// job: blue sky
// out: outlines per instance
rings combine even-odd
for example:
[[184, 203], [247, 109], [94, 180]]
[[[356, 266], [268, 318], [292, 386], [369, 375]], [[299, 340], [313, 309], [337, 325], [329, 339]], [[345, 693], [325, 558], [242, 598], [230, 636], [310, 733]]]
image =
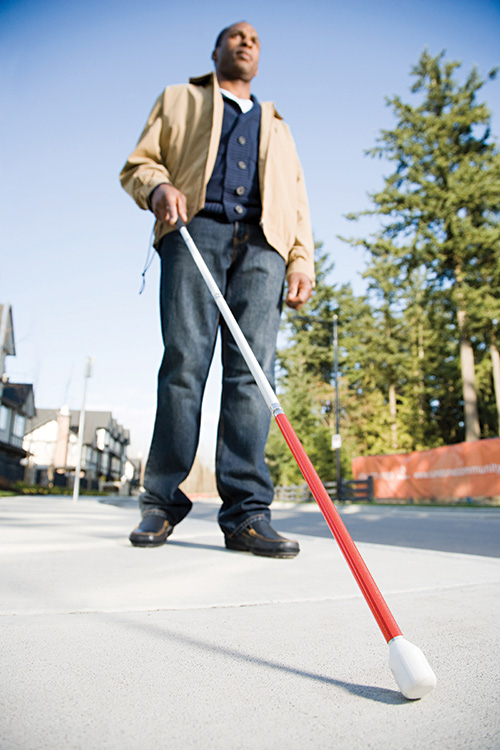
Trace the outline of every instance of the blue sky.
[[[0, 301], [13, 305], [17, 356], [7, 358], [7, 372], [12, 381], [34, 383], [36, 404], [42, 409], [67, 404], [80, 409], [84, 358], [94, 356], [94, 372], [87, 391], [87, 408], [109, 410], [133, 435], [129, 455], [146, 454], [154, 417], [156, 375], [162, 354], [157, 306], [158, 263], [153, 261], [143, 295], [138, 294], [152, 223], [151, 214], [140, 211], [119, 186], [118, 173], [133, 148], [154, 101], [165, 86], [211, 70], [210, 54], [219, 29], [242, 18], [256, 26], [262, 43], [260, 71], [252, 89], [260, 100], [272, 100], [292, 128], [306, 176], [315, 238], [323, 241], [335, 265], [333, 280], [363, 289], [359, 275], [364, 266], [364, 254], [341, 243], [336, 236], [357, 234], [358, 228], [344, 220], [344, 214], [368, 207], [367, 193], [380, 187], [388, 166], [365, 156], [380, 130], [395, 123], [383, 97], [396, 94], [411, 101], [409, 72], [426, 46], [433, 55], [445, 49], [447, 59], [462, 60], [464, 75], [475, 63], [483, 77], [500, 61], [500, 3], [496, 0], [372, 0], [242, 3], [237, 0], [220, 0], [216, 3], [116, 0], [0, 1]], [[203, 458], [209, 457], [213, 447], [219, 370], [216, 366], [209, 385], [209, 403], [204, 411]], [[483, 96], [493, 113], [493, 133], [500, 132], [500, 84], [498, 80], [483, 88]]]

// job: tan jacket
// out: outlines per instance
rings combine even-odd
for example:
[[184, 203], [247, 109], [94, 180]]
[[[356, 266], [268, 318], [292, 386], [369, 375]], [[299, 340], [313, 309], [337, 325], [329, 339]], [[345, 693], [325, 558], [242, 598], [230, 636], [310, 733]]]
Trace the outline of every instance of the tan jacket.
[[[171, 183], [187, 196], [188, 221], [204, 208], [206, 188], [215, 164], [222, 126], [223, 112], [223, 101], [215, 74], [209, 74], [203, 77], [190, 79], [190, 84], [168, 86], [157, 100], [135, 149], [129, 158], [120, 175], [121, 184], [141, 208], [147, 210], [149, 195], [156, 186], [164, 182]], [[314, 281], [314, 247], [306, 191], [301, 167], [290, 131], [270, 101], [261, 104], [261, 126], [258, 169], [262, 204], [261, 225], [267, 240], [287, 261], [287, 275], [293, 272], [302, 272]], [[155, 225], [155, 246], [172, 227], [157, 221]]]

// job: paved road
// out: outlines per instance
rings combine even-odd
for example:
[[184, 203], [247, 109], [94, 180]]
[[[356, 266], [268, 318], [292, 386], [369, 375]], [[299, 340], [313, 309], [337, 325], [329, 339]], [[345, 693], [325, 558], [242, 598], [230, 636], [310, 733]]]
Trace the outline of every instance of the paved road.
[[[479, 555], [500, 558], [500, 508], [444, 508], [408, 506], [389, 507], [381, 506], [348, 505], [339, 509], [341, 516], [355, 542], [367, 542], [379, 544]], [[302, 505], [300, 511], [292, 506], [273, 508], [273, 518], [278, 531], [288, 534], [301, 534], [322, 537], [330, 537], [331, 533], [315, 503]], [[215, 520], [219, 505], [216, 501], [208, 503], [204, 501], [194, 504], [192, 515], [201, 520]], [[130, 506], [136, 505], [136, 499], [106, 500], [110, 502]], [[307, 514], [303, 512], [305, 506], [308, 510]]]
[[[356, 542], [368, 542], [380, 544], [496, 557], [500, 557], [500, 509], [459, 508], [376, 507], [351, 505], [340, 509], [340, 514], [351, 535]], [[330, 533], [319, 511], [312, 510], [307, 514], [300, 515], [301, 526], [300, 533], [327, 537]], [[297, 525], [298, 517], [295, 510], [280, 511], [286, 515], [279, 523], [281, 531], [299, 531]]]

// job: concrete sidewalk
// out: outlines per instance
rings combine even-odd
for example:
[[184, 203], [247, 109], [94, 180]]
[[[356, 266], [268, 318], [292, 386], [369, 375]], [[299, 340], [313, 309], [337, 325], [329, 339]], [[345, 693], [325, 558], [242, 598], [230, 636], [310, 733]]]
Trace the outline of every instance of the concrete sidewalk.
[[[226, 551], [216, 521], [187, 517], [164, 547], [151, 550], [133, 549], [126, 538], [138, 519], [137, 508], [106, 505], [94, 499], [26, 497], [0, 499], [0, 696], [0, 749], [5, 750], [126, 748], [263, 748], [409, 749], [422, 748], [496, 750], [500, 747], [499, 677], [500, 559], [367, 544], [357, 545], [407, 639], [421, 647], [438, 677], [438, 687], [422, 701], [408, 702], [399, 694], [389, 669], [387, 646], [334, 540], [297, 534], [302, 552], [295, 560], [273, 560]], [[280, 510], [273, 512], [278, 530]]]

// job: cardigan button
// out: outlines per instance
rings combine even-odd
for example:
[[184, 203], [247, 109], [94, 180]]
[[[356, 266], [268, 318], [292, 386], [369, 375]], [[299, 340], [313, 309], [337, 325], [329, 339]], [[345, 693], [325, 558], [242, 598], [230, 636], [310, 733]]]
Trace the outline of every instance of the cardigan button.
[[236, 213], [240, 215], [244, 213], [244, 209], [243, 206], [239, 205], [236, 205], [234, 209]]
[[237, 165], [238, 167], [243, 170], [246, 169], [246, 165], [245, 161], [241, 160], [237, 162]]
[[245, 145], [246, 143], [246, 138], [242, 135], [240, 135], [237, 140], [240, 145]]
[[235, 189], [235, 193], [240, 196], [244, 195], [245, 193], [245, 187], [243, 186], [239, 186]]

